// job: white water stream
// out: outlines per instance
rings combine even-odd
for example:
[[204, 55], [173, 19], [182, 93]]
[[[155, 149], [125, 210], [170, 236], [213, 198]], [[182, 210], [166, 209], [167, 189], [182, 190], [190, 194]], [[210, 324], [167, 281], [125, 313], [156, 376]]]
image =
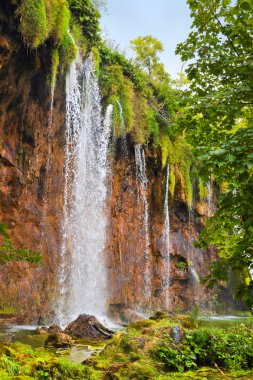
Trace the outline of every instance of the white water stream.
[[111, 127], [112, 105], [108, 106], [104, 120], [102, 120], [102, 112], [99, 88], [91, 55], [83, 65], [79, 60], [73, 63], [67, 76], [66, 89], [66, 105], [67, 111], [66, 124], [67, 128], [66, 135], [65, 188], [64, 196], [65, 220], [63, 228], [64, 232], [60, 259], [61, 261], [59, 276], [60, 294], [57, 314], [61, 325], [65, 325], [76, 318], [81, 313], [91, 314], [102, 317], [105, 313], [107, 294], [107, 278], [104, 254], [107, 219], [104, 210], [107, 191], [108, 162], [107, 157]]
[[166, 188], [165, 192], [164, 211], [164, 215], [165, 219], [164, 226], [164, 235], [165, 257], [165, 277], [164, 281], [165, 293], [165, 308], [168, 309], [170, 305], [169, 304], [169, 297], [168, 290], [170, 286], [170, 222], [169, 201], [169, 185], [170, 167], [171, 166], [167, 165], [166, 178]]
[[146, 173], [146, 167], [145, 154], [144, 150], [140, 144], [135, 144], [135, 152], [136, 174], [137, 183], [138, 191], [138, 203], [140, 203], [142, 208], [143, 233], [144, 235], [144, 294], [145, 298], [150, 299], [151, 295], [151, 270], [150, 249], [149, 226], [149, 214], [147, 193], [148, 191], [148, 181]]

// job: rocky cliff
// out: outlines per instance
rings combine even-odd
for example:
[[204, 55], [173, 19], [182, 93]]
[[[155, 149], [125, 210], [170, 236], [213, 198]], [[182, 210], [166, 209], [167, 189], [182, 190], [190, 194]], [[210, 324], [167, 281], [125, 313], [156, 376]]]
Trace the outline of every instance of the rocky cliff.
[[[39, 315], [50, 314], [57, 288], [57, 270], [59, 263], [59, 253], [61, 242], [61, 226], [63, 213], [64, 165], [65, 124], [65, 81], [64, 74], [59, 76], [51, 108], [52, 95], [50, 87], [47, 50], [45, 45], [36, 51], [31, 51], [26, 49], [17, 30], [14, 9], [8, 2], [0, 7], [1, 26], [0, 51], [0, 222], [8, 225], [12, 238], [17, 246], [29, 247], [41, 251], [44, 263], [38, 266], [13, 263], [0, 268], [0, 308], [11, 306], [27, 320], [36, 319]], [[206, 273], [210, 260], [210, 255], [194, 248], [192, 244], [203, 224], [207, 210], [207, 204], [196, 202], [195, 207], [189, 212], [182, 195], [177, 187], [174, 199], [169, 201], [170, 221], [170, 253], [169, 274], [164, 242], [165, 226], [165, 217], [164, 208], [166, 184], [166, 170], [161, 168], [161, 158], [151, 150], [146, 149], [146, 162], [148, 185], [144, 191], [147, 202], [148, 218], [148, 243], [145, 228], [144, 204], [140, 197], [140, 187], [136, 178], [136, 165], [133, 145], [129, 139], [127, 156], [118, 152], [111, 157], [111, 174], [106, 211], [109, 217], [106, 254], [108, 266], [109, 297], [108, 306], [111, 314], [128, 318], [131, 311], [146, 308], [160, 309], [165, 306], [166, 299], [171, 308], [191, 308], [196, 302], [205, 301], [205, 291], [198, 282], [198, 276]], [[145, 273], [147, 274], [149, 283], [145, 284]], [[150, 294], [144, 294], [146, 285]]]
[[52, 280], [56, 275], [56, 264], [60, 238], [60, 229], [62, 210], [62, 194], [63, 182], [65, 115], [64, 94], [64, 78], [59, 79], [54, 98], [52, 124], [49, 132], [51, 95], [48, 79], [48, 58], [46, 48], [33, 52], [26, 49], [16, 28], [15, 11], [7, 1], [0, 9], [1, 22], [0, 51], [0, 202], [0, 222], [8, 225], [11, 236], [18, 247], [29, 247], [39, 250], [43, 256], [43, 264], [35, 267], [27, 264], [8, 264], [1, 268], [0, 279], [1, 308], [11, 305], [18, 311], [29, 311], [30, 315], [42, 313], [50, 297]]

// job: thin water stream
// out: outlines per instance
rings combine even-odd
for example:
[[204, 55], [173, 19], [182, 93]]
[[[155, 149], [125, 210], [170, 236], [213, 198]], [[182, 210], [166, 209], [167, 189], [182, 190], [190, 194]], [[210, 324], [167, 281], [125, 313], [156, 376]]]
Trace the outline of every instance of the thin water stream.
[[137, 144], [135, 147], [136, 176], [138, 193], [138, 204], [140, 204], [142, 211], [143, 234], [144, 238], [144, 297], [149, 300], [151, 296], [151, 284], [152, 280], [151, 276], [151, 267], [150, 248], [149, 225], [149, 219], [148, 196], [148, 181], [146, 171], [146, 167], [145, 152], [141, 145]]
[[170, 165], [167, 165], [166, 176], [166, 187], [165, 191], [164, 210], [164, 219], [165, 217], [164, 226], [164, 235], [165, 257], [165, 277], [164, 281], [165, 291], [165, 305], [164, 305], [166, 309], [169, 309], [169, 302], [170, 304], [169, 298], [170, 276], [170, 220], [169, 199], [169, 183], [170, 169]]

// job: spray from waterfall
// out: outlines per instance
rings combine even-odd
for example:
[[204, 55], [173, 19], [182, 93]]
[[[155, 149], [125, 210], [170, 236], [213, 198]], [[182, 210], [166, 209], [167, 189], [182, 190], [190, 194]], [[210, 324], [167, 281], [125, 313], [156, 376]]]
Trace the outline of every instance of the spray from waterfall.
[[102, 120], [102, 109], [98, 83], [95, 73], [96, 72], [91, 55], [83, 65], [80, 60], [73, 63], [67, 76], [66, 89], [66, 105], [67, 109], [66, 128], [65, 188], [64, 195], [65, 217], [63, 229], [63, 240], [60, 258], [61, 262], [59, 274], [60, 296], [58, 311], [60, 324], [65, 325], [82, 313], [92, 314], [101, 317], [105, 312], [107, 293], [107, 279], [104, 253], [107, 221], [104, 210], [107, 192], [108, 162], [107, 158], [111, 127], [112, 105], [108, 106], [104, 120]]
[[149, 299], [151, 295], [151, 274], [150, 249], [149, 226], [149, 214], [147, 193], [148, 191], [148, 181], [146, 173], [146, 167], [145, 154], [144, 150], [140, 144], [136, 144], [135, 147], [136, 176], [138, 189], [138, 203], [140, 203], [142, 208], [142, 217], [144, 233], [144, 292], [147, 299]]
[[169, 296], [168, 291], [170, 284], [170, 222], [169, 201], [169, 183], [170, 169], [170, 165], [167, 165], [166, 178], [166, 188], [165, 192], [164, 211], [164, 215], [165, 219], [164, 226], [164, 235], [165, 257], [165, 277], [164, 281], [165, 293], [165, 308], [169, 309]]

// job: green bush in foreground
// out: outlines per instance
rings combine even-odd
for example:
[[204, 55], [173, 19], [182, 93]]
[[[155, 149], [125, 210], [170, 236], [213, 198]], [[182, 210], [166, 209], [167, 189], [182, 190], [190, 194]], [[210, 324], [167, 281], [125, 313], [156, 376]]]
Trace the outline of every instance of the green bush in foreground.
[[[199, 327], [189, 317], [178, 315], [171, 319], [163, 315], [159, 318], [130, 324], [127, 329], [117, 334], [100, 354], [90, 359], [89, 364], [97, 369], [95, 379], [141, 380], [156, 379], [162, 380], [169, 379], [216, 379], [225, 378], [232, 379], [236, 378], [253, 379], [253, 332], [244, 325], [233, 325], [228, 329], [223, 328]], [[175, 340], [175, 330], [179, 331], [179, 340]]]

